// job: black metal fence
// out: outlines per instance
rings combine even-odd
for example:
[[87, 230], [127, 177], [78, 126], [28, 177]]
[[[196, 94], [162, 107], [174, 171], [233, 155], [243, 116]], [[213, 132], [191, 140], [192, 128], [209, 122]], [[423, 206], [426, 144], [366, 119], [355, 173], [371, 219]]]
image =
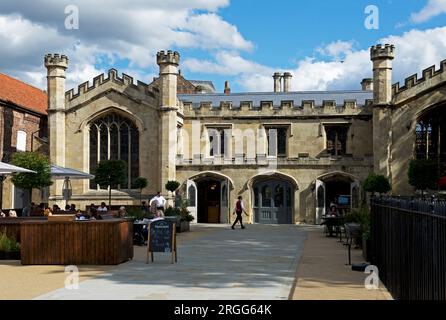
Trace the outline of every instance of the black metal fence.
[[446, 202], [433, 199], [421, 199], [386, 197], [371, 199], [371, 219], [372, 263], [378, 267], [381, 280], [395, 299], [414, 300], [446, 300]]

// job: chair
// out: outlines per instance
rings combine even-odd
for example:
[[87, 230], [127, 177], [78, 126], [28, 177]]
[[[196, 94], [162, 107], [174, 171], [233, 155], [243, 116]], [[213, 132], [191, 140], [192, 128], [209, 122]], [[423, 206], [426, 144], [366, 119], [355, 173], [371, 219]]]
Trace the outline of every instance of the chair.
[[348, 247], [348, 265], [351, 265], [351, 248], [353, 241], [354, 240], [359, 239], [361, 236], [361, 232], [360, 225], [355, 223], [345, 223], [344, 226], [346, 234], [346, 241], [343, 245]]

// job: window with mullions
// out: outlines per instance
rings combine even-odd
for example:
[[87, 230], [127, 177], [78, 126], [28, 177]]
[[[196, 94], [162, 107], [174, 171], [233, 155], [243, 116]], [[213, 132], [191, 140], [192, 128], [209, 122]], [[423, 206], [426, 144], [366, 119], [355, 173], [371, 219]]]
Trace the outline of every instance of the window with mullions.
[[[110, 113], [91, 122], [89, 126], [89, 148], [90, 172], [94, 172], [99, 162], [103, 160], [123, 160], [127, 165], [127, 181], [126, 185], [114, 186], [110, 186], [114, 189], [131, 189], [135, 179], [139, 176], [139, 131], [135, 124], [130, 120], [116, 113]], [[100, 187], [91, 180], [90, 185], [90, 189], [97, 189]]]
[[225, 150], [227, 150], [227, 144], [226, 146], [227, 141], [225, 131], [229, 130], [228, 129], [220, 128], [210, 128], [209, 130], [208, 128], [208, 133], [210, 146], [209, 151], [209, 156], [214, 157], [212, 156], [219, 155], [223, 156], [226, 154]]
[[268, 148], [268, 156], [276, 156], [283, 157], [287, 156], [287, 147], [288, 127], [278, 127], [276, 128], [270, 128], [267, 130]]
[[341, 156], [346, 154], [347, 137], [348, 129], [349, 129], [347, 125], [332, 125], [328, 126], [325, 126], [327, 141], [326, 149], [328, 153], [334, 156]]

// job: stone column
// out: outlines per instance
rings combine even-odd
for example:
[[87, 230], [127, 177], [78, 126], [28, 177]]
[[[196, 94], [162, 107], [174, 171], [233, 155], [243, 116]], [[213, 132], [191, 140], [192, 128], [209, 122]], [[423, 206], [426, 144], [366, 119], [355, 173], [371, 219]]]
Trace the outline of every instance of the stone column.
[[[160, 191], [167, 196], [168, 193], [164, 186], [168, 180], [176, 180], [176, 165], [177, 143], [177, 113], [178, 109], [177, 96], [177, 80], [180, 57], [179, 52], [173, 52], [169, 50], [168, 52], [161, 51], [157, 53], [157, 64], [159, 65], [160, 87], [160, 94], [159, 98], [161, 122], [159, 128], [160, 144], [159, 148], [160, 178]], [[168, 205], [174, 205], [170, 194], [168, 195]]]
[[[47, 84], [48, 106], [48, 131], [50, 158], [52, 164], [61, 166], [65, 166], [66, 133], [65, 132], [66, 125], [65, 118], [65, 90], [66, 70], [68, 66], [68, 59], [66, 55], [52, 54], [46, 54], [44, 58], [44, 63], [47, 70]], [[50, 188], [50, 200], [54, 199], [55, 196], [62, 196], [62, 192], [63, 180], [56, 180], [54, 184]]]
[[370, 53], [373, 64], [373, 142], [374, 164], [374, 169], [375, 173], [382, 174], [391, 178], [390, 161], [391, 163], [391, 133], [392, 93], [391, 89], [392, 79], [392, 61], [394, 57], [395, 46], [387, 44], [385, 46], [379, 45], [371, 47]]

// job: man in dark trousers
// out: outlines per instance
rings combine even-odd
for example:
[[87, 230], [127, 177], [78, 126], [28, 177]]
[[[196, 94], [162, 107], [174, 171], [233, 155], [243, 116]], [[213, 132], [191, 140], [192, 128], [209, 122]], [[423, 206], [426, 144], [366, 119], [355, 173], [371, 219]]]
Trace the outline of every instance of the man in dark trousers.
[[237, 217], [233, 224], [231, 228], [235, 230], [235, 226], [239, 220], [240, 222], [241, 228], [244, 229], [245, 229], [242, 219], [242, 213], [245, 213], [246, 216], [249, 216], [246, 211], [242, 200], [242, 196], [240, 196], [239, 195], [238, 200], [236, 203], [235, 209], [233, 213], [237, 215]]

